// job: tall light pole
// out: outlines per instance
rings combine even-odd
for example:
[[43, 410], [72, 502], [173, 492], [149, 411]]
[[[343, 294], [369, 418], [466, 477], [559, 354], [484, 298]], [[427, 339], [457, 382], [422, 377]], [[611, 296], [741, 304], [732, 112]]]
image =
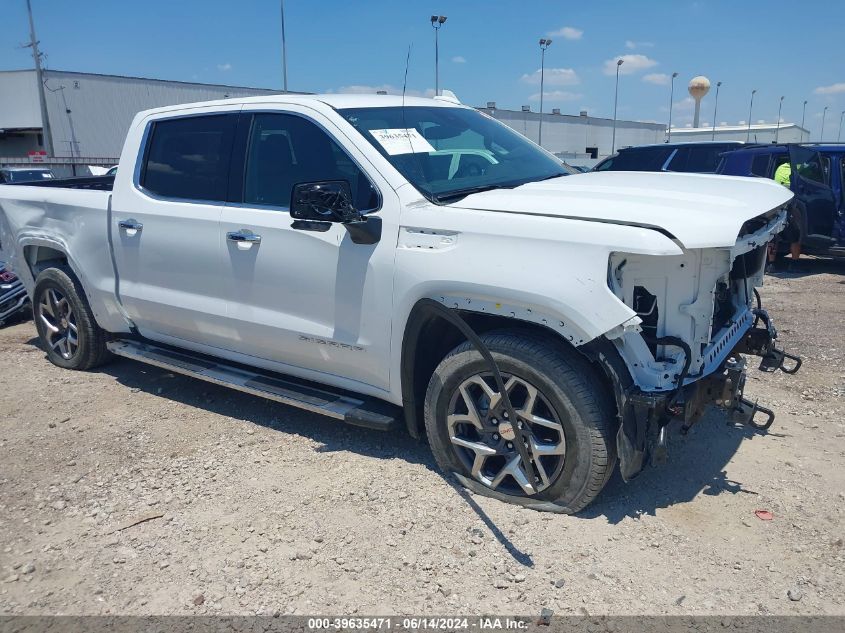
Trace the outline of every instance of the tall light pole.
[[667, 143], [671, 141], [671, 133], [672, 121], [673, 105], [674, 79], [678, 76], [679, 72], [673, 72], [671, 78], [670, 96], [669, 117], [668, 128]]
[[809, 101], [805, 100], [803, 102], [802, 116], [801, 123], [801, 142], [803, 142], [803, 138], [804, 128], [806, 109], [806, 106], [808, 102]]
[[825, 125], [826, 113], [829, 107], [830, 106], [825, 106], [823, 110], [823, 114], [821, 128], [820, 136], [819, 140], [823, 142], [824, 136], [824, 129]]
[[747, 135], [746, 142], [750, 142], [751, 121], [753, 109], [754, 96], [756, 92], [756, 89], [753, 89], [751, 93], [749, 112], [749, 116], [747, 126]]
[[432, 15], [430, 19], [431, 24], [435, 31], [435, 95], [440, 95], [439, 82], [439, 30], [448, 18], [446, 16], [438, 15]]
[[615, 153], [615, 142], [616, 130], [617, 116], [618, 94], [619, 77], [620, 67], [624, 62], [625, 60], [619, 59], [616, 64], [616, 82], [614, 104], [613, 126], [612, 137], [612, 147], [611, 154]]
[[781, 96], [779, 100], [779, 107], [776, 127], [775, 142], [776, 143], [778, 142], [779, 134], [779, 129], [781, 117], [782, 107], [782, 103], [785, 96]]
[[843, 110], [840, 116], [839, 129], [837, 137], [837, 142], [840, 142], [841, 138], [842, 129], [843, 123], [843, 117], [845, 117], [845, 110]]
[[285, 22], [284, 0], [280, 0], [281, 20], [281, 32], [282, 54], [283, 85], [283, 89], [286, 93], [288, 90], [287, 65], [286, 45]]
[[718, 102], [719, 90], [722, 83], [721, 81], [718, 81], [716, 85], [715, 101], [714, 108], [713, 122], [712, 131], [712, 135], [711, 140], [715, 140], [716, 126], [717, 114]]
[[27, 0], [27, 7], [30, 29], [30, 42], [26, 47], [31, 47], [35, 66], [39, 100], [42, 123], [42, 132], [43, 146], [48, 156], [54, 156], [53, 144], [44, 88], [44, 83], [43, 72], [41, 64], [41, 54], [38, 47], [39, 42], [36, 37], [31, 5], [31, 1]]
[[539, 121], [538, 144], [542, 146], [543, 101], [544, 93], [544, 57], [546, 49], [551, 45], [552, 41], [553, 40], [544, 38], [539, 40], [539, 44], [541, 49], [541, 74], [540, 97], [540, 117]]

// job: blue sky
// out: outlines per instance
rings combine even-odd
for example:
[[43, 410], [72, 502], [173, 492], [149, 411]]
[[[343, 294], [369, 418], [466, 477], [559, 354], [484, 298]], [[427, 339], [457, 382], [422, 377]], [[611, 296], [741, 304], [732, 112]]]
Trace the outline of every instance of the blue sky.
[[[434, 89], [434, 48], [429, 16], [435, 12], [449, 17], [440, 34], [441, 87], [453, 90], [463, 102], [478, 106], [493, 100], [501, 107], [539, 106], [539, 37], [551, 36], [554, 42], [546, 54], [546, 110], [556, 107], [569, 114], [584, 109], [599, 117], [613, 114], [614, 58], [627, 55], [620, 80], [619, 117], [666, 122], [669, 102], [668, 75], [676, 71], [674, 122], [684, 125], [692, 120], [692, 105], [685, 88], [690, 78], [702, 73], [715, 85], [702, 103], [702, 121], [711, 122], [716, 81], [722, 81], [717, 120], [733, 124], [747, 120], [750, 90], [757, 89], [752, 120], [776, 121], [779, 96], [785, 96], [782, 119], [800, 123], [803, 100], [808, 100], [806, 126], [818, 135], [823, 107], [828, 106], [825, 137], [835, 138], [845, 101], [845, 62], [841, 36], [845, 29], [845, 3], [840, 0], [655, 0], [651, 1], [467, 0], [419, 2], [415, 0], [286, 0], [289, 89], [313, 92], [340, 91], [401, 90], [407, 47], [412, 44], [408, 89], [416, 95]], [[32, 0], [38, 34], [49, 68], [261, 87], [281, 87], [279, 0], [120, 0]], [[0, 68], [30, 68], [29, 50], [18, 47], [29, 38], [24, 0], [4, 0], [0, 31]]]

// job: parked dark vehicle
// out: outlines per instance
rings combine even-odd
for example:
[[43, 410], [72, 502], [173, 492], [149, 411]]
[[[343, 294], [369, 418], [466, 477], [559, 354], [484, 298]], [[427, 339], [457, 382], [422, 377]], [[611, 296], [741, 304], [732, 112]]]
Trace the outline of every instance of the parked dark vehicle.
[[0, 262], [0, 327], [9, 321], [21, 316], [24, 311], [29, 307], [29, 300], [24, 286], [17, 276], [8, 268], [4, 262]]
[[[800, 239], [802, 252], [807, 254], [832, 257], [845, 257], [845, 173], [845, 144], [772, 144], [748, 146], [724, 155], [718, 170], [718, 174], [750, 177], [773, 178], [776, 169], [785, 162], [791, 162], [790, 188], [795, 195], [792, 209]], [[785, 248], [786, 244], [780, 244], [780, 251]]]
[[46, 168], [24, 167], [6, 167], [0, 169], [0, 184], [5, 184], [10, 183], [19, 184], [36, 181], [42, 181], [46, 179], [51, 179], [55, 176], [50, 169]]
[[739, 141], [727, 141], [723, 142], [701, 142], [667, 143], [626, 148], [620, 150], [614, 155], [608, 157], [594, 166], [593, 171], [641, 171], [656, 172], [661, 171], [695, 173], [715, 173], [722, 154], [743, 147], [743, 143]]

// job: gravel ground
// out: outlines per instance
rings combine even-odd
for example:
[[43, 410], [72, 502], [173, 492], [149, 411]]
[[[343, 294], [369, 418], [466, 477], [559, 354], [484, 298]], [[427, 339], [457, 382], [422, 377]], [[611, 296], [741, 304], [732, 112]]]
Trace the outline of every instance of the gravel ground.
[[[596, 503], [576, 517], [541, 514], [465, 493], [439, 475], [427, 447], [398, 432], [387, 435], [346, 427], [333, 421], [122, 359], [92, 373], [73, 373], [52, 366], [37, 346], [31, 321], [0, 329], [0, 613], [4, 614], [433, 613], [517, 613], [536, 616], [544, 606], [559, 614], [845, 614], [845, 468], [845, 326], [845, 266], [809, 260], [804, 274], [769, 277], [762, 293], [788, 348], [804, 355], [806, 364], [798, 376], [751, 374], [747, 394], [776, 410], [779, 418], [768, 436], [728, 425], [723, 413], [714, 410], [686, 436], [672, 435], [669, 464], [649, 470], [627, 485], [616, 474]], [[754, 515], [760, 508], [774, 513], [770, 522]]]

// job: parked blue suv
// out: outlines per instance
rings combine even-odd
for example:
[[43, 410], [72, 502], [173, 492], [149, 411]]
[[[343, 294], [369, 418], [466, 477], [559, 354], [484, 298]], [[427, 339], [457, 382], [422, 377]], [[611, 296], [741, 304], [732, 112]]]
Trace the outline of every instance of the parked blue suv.
[[791, 165], [790, 187], [795, 195], [792, 212], [804, 253], [821, 256], [845, 258], [845, 172], [845, 144], [777, 144], [748, 146], [723, 154], [717, 172], [724, 175], [772, 178], [777, 167], [788, 161]]

